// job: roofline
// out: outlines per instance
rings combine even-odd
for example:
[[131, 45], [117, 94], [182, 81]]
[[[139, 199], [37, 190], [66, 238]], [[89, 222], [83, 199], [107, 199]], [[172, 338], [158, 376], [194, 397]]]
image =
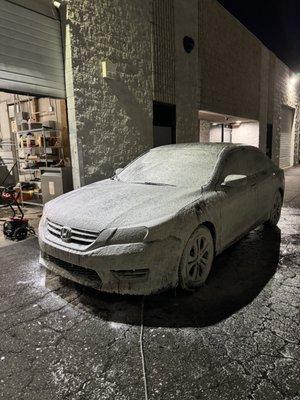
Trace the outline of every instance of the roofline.
[[212, 0], [229, 15], [245, 30], [254, 38], [255, 38], [260, 45], [266, 49], [271, 53], [281, 62], [291, 71], [294, 73], [297, 73], [289, 66], [275, 53], [270, 49], [251, 31], [236, 17], [220, 3], [219, 2], [218, 0]]

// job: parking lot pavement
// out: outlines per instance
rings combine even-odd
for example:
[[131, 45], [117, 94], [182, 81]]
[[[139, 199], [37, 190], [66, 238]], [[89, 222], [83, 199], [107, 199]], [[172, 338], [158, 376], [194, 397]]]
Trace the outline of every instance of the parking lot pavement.
[[[144, 321], [144, 347], [149, 393], [149, 399], [218, 400], [268, 399], [273, 400], [299, 399], [299, 373], [300, 361], [299, 338], [299, 266], [300, 210], [296, 208], [284, 208], [279, 230], [258, 228], [219, 257], [207, 284], [203, 289], [191, 295], [173, 291], [145, 298]], [[35, 238], [0, 249], [0, 296], [1, 300], [0, 353], [0, 399], [44, 400], [73, 399], [90, 399], [144, 400], [143, 380], [139, 342], [142, 298], [99, 294], [71, 284], [45, 272], [38, 264], [38, 246]]]

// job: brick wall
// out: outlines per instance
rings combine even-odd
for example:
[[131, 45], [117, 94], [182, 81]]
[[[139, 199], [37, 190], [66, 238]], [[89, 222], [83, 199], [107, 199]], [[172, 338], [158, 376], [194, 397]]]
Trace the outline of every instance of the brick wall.
[[[75, 160], [78, 178], [75, 186], [86, 184], [110, 176], [117, 167], [127, 163], [147, 148], [152, 147], [152, 98], [153, 100], [151, 49], [151, 7], [149, 1], [132, 0], [126, 3], [121, 0], [115, 0], [112, 7], [111, 0], [70, 0], [68, 4], [68, 14], [70, 30], [69, 50], [71, 49], [69, 65], [69, 80], [73, 81], [73, 89], [68, 87], [68, 93], [71, 115], [71, 145]], [[117, 78], [113, 80], [105, 80], [101, 77], [99, 63], [103, 60], [110, 60], [117, 65]]]

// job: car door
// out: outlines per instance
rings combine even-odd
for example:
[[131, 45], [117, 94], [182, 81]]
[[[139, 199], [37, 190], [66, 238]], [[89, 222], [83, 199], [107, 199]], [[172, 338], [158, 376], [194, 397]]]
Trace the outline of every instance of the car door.
[[[222, 248], [227, 246], [248, 231], [255, 223], [257, 219], [257, 189], [256, 182], [251, 169], [249, 167], [245, 149], [243, 148], [239, 148], [231, 151], [224, 159], [220, 166], [220, 172], [219, 176], [218, 189], [221, 193], [221, 222]], [[223, 186], [222, 184], [228, 175], [245, 175], [247, 178], [243, 186], [237, 187], [231, 187]]]
[[273, 203], [275, 192], [276, 182], [276, 175], [274, 169], [270, 160], [261, 152], [257, 149], [247, 149], [246, 151], [248, 159], [254, 174], [256, 182], [257, 192], [257, 222], [266, 220], [270, 212]]

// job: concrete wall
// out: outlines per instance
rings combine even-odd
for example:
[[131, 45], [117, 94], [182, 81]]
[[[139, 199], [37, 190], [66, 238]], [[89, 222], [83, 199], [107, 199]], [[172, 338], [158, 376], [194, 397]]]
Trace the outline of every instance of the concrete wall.
[[[125, 3], [121, 0], [115, 0], [112, 7], [111, 0], [70, 0], [68, 4], [68, 16], [70, 33], [66, 51], [69, 58], [67, 76], [68, 103], [70, 112], [69, 119], [71, 145], [74, 163], [75, 186], [84, 185], [111, 175], [115, 168], [125, 164], [146, 149], [152, 147], [152, 98], [153, 100], [151, 49], [151, 6], [149, 1], [132, 0]], [[117, 77], [113, 80], [106, 80], [101, 77], [99, 63], [104, 60], [109, 60], [117, 65]]]
[[199, 120], [199, 141], [202, 142], [209, 142], [210, 140], [210, 134], [211, 124], [209, 121], [203, 120]]
[[269, 103], [270, 111], [268, 116], [269, 122], [273, 124], [273, 159], [276, 164], [279, 164], [281, 123], [282, 113], [282, 107], [287, 106], [293, 108], [295, 111], [294, 123], [292, 135], [293, 136], [294, 158], [295, 163], [299, 163], [299, 121], [300, 117], [299, 110], [299, 82], [293, 82], [292, 78], [294, 74], [291, 71], [287, 66], [272, 54], [270, 63], [271, 85], [272, 88], [269, 95]]
[[[176, 116], [177, 120], [176, 129], [176, 139], [178, 143], [183, 142], [191, 142], [198, 141], [199, 134], [198, 121], [199, 88], [198, 49], [198, 0], [174, 0], [175, 36], [175, 70], [176, 108]], [[195, 46], [192, 52], [188, 54], [184, 49], [183, 44], [183, 40], [185, 36], [193, 38], [195, 42]]]
[[156, 101], [170, 104], [175, 104], [175, 39], [174, 12], [174, 0], [153, 0], [152, 5], [152, 20], [153, 60], [153, 80], [154, 98]]
[[[186, 0], [153, 0], [153, 70], [154, 100], [166, 103], [176, 104], [176, 140], [178, 143], [183, 142], [190, 142], [197, 141], [199, 137], [197, 112], [199, 100], [199, 80], [198, 57], [198, 0], [191, 0], [187, 2]], [[183, 40], [186, 35], [193, 38], [195, 42], [194, 50], [188, 54], [184, 49], [183, 44]]]
[[259, 118], [261, 61], [261, 44], [256, 38], [215, 0], [199, 0], [199, 61], [201, 74], [200, 79], [200, 109], [258, 120]]
[[267, 145], [267, 131], [268, 115], [268, 111], [269, 91], [271, 90], [270, 85], [269, 76], [270, 56], [270, 52], [265, 46], [261, 45], [261, 57], [260, 80], [260, 87], [259, 92], [260, 96], [259, 103], [259, 141], [258, 145], [261, 150], [265, 152]]
[[257, 147], [259, 147], [259, 123], [253, 122], [249, 122], [247, 123], [243, 123], [238, 127], [234, 127], [231, 132], [232, 143], [240, 143], [250, 145]]

